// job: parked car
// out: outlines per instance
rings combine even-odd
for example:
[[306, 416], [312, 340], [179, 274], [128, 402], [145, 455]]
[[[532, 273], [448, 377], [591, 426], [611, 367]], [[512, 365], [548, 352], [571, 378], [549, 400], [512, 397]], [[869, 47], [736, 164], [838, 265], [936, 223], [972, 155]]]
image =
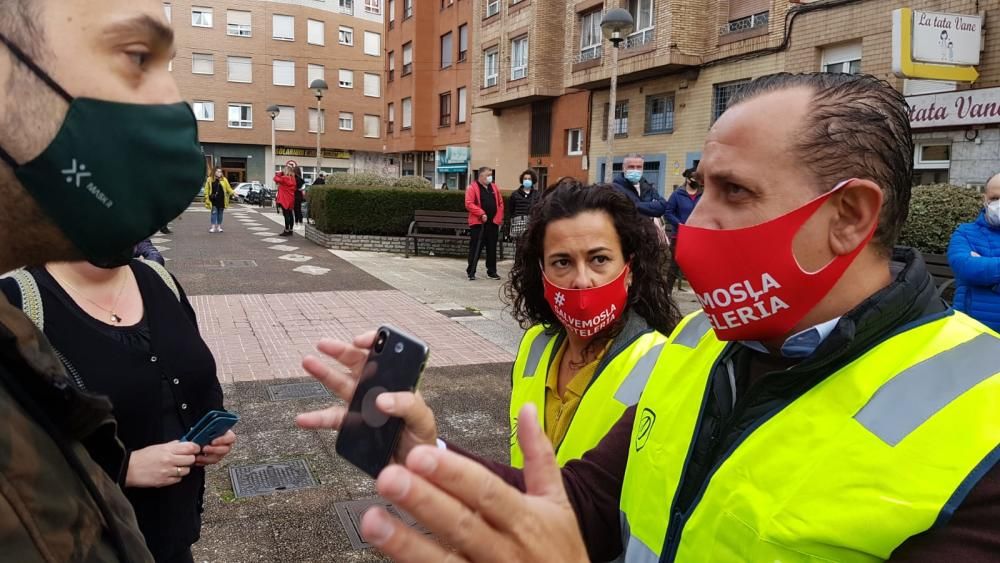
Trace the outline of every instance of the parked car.
[[252, 190], [262, 188], [261, 182], [243, 182], [236, 185], [234, 189], [234, 195], [237, 201], [246, 202], [248, 197]]

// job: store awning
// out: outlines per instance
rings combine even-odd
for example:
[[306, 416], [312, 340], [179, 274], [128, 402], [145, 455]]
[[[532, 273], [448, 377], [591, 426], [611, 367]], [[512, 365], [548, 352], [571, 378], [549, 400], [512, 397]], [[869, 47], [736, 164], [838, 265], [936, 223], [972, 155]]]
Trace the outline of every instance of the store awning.
[[468, 171], [468, 164], [462, 164], [460, 165], [439, 165], [436, 169], [438, 173], [460, 173]]

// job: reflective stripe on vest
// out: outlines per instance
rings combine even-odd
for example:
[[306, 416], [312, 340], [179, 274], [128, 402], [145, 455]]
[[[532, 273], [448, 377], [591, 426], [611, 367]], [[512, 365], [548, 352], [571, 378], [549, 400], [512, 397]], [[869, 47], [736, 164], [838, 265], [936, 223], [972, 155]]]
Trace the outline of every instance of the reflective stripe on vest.
[[[666, 337], [654, 330], [639, 337], [606, 363], [600, 373], [596, 374], [580, 402], [562, 441], [556, 445], [556, 456], [560, 466], [573, 459], [577, 459], [590, 449], [595, 446], [627, 409], [637, 403], [662, 350]], [[517, 417], [522, 406], [530, 402], [536, 405], [542, 427], [544, 423], [547, 374], [553, 357], [557, 352], [557, 339], [532, 326], [522, 340], [518, 357], [515, 362], [509, 417], [511, 428], [511, 464], [515, 467], [523, 467], [523, 456], [516, 437]]]
[[692, 348], [696, 347], [703, 336], [710, 332], [712, 327], [708, 318], [701, 310], [688, 317], [686, 322], [675, 331], [675, 336], [672, 343]]
[[696, 503], [684, 514], [674, 514], [676, 498], [708, 389], [711, 372], [727, 346], [710, 334], [692, 349], [678, 338], [669, 341], [638, 405], [621, 498], [626, 561], [836, 561], [863, 562], [885, 560], [902, 543], [946, 518], [973, 484], [995, 461], [992, 454], [1000, 442], [1000, 337], [976, 321], [957, 313], [922, 323], [884, 341], [822, 381], [788, 405], [748, 430], [706, 479]]

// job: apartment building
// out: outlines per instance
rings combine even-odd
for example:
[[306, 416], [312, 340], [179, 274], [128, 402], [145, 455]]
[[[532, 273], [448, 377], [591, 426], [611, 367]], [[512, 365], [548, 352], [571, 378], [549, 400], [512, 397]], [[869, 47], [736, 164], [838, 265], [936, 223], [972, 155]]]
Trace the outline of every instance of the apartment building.
[[502, 187], [511, 188], [518, 186], [521, 173], [527, 169], [534, 170], [542, 187], [564, 176], [580, 177], [584, 175], [584, 147], [589, 126], [590, 92], [567, 89], [564, 84], [563, 70], [566, 54], [562, 25], [567, 7], [566, 0], [485, 0], [476, 5], [474, 19], [476, 87], [472, 126], [473, 164], [496, 169], [496, 179]]
[[[289, 159], [297, 162], [310, 182], [316, 173], [316, 131], [321, 129], [322, 171], [370, 171], [386, 173], [392, 169], [388, 158], [383, 155], [383, 0], [173, 0], [163, 5], [176, 34], [177, 55], [170, 66], [185, 99], [192, 104], [199, 123], [199, 134], [208, 165], [221, 167], [230, 181], [259, 180], [269, 183], [274, 171]], [[329, 86], [322, 100], [320, 113], [310, 82], [322, 77]], [[273, 119], [266, 109], [274, 104], [281, 110]], [[272, 125], [277, 157], [271, 161]]]
[[384, 73], [386, 77], [384, 114], [386, 118], [384, 151], [388, 154], [401, 176], [424, 176], [438, 187], [444, 185], [451, 189], [462, 189], [469, 183], [470, 131], [470, 86], [473, 65], [470, 52], [472, 0], [428, 0], [422, 3], [411, 0], [388, 0], [385, 28], [386, 48]]

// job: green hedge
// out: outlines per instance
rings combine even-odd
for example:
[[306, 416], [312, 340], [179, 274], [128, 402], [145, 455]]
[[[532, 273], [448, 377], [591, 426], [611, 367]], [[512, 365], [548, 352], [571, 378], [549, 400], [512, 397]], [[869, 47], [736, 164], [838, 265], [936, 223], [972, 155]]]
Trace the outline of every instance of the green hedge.
[[918, 186], [913, 188], [908, 218], [902, 231], [899, 244], [913, 247], [928, 254], [942, 254], [946, 253], [951, 236], [959, 224], [974, 221], [982, 207], [982, 195], [974, 189], [944, 184]]
[[423, 190], [365, 187], [314, 186], [309, 192], [311, 213], [317, 228], [326, 233], [402, 236], [406, 234], [416, 210], [465, 211], [463, 191]]
[[425, 178], [414, 176], [398, 177], [384, 176], [372, 173], [355, 173], [339, 172], [333, 174], [326, 179], [326, 185], [345, 187], [368, 188], [390, 188], [413, 189], [433, 189], [432, 183]]

